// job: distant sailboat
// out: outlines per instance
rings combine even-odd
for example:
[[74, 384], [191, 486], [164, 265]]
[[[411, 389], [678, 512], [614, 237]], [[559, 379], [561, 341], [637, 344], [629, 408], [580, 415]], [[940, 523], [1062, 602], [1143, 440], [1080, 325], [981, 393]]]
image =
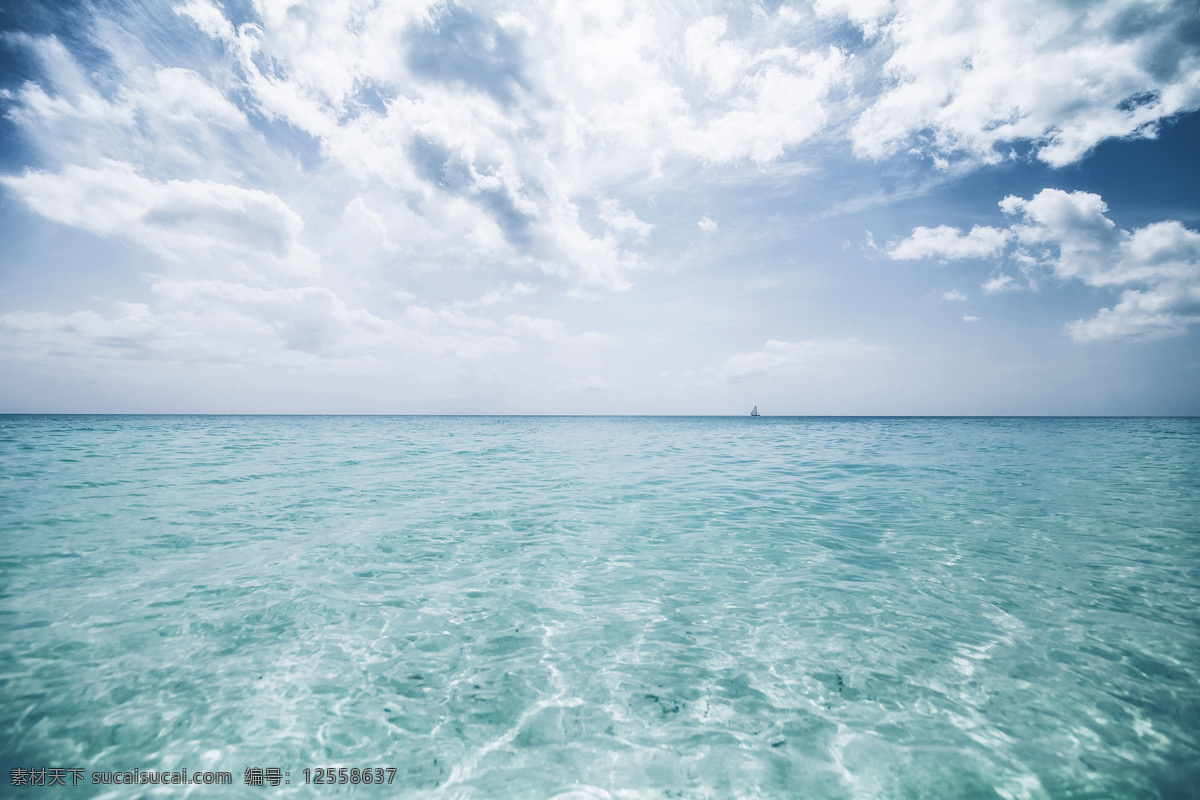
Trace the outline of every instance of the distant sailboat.
[[752, 410], [749, 416], [756, 417], [760, 416], [759, 412], [757, 408], [757, 405], [755, 405]]

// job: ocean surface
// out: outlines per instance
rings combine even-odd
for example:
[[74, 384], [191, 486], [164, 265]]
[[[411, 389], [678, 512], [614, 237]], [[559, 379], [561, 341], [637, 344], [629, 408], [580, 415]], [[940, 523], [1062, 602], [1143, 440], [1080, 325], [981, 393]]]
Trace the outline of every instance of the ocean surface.
[[[0, 797], [281, 797], [522, 798], [1200, 798], [1200, 419], [5, 416], [0, 429]], [[229, 771], [232, 787], [92, 784], [108, 772]], [[37, 768], [76, 769], [79, 786], [12, 785]], [[346, 767], [345, 785], [305, 783], [336, 776]]]

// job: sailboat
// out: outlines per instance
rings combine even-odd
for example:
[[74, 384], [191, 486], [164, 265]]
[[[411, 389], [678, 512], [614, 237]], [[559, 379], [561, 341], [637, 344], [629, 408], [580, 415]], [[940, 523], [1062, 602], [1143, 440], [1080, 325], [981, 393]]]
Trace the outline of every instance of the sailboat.
[[755, 405], [752, 410], [749, 416], [756, 417], [760, 416], [759, 412], [757, 408], [757, 405]]

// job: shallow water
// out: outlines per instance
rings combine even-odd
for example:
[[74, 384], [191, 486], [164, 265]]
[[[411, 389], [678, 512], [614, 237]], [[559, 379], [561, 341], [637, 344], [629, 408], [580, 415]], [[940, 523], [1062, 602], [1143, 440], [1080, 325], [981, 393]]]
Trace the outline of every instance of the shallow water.
[[[319, 417], [8, 417], [0, 425], [0, 796], [167, 797], [660, 798], [1169, 798], [1200, 795], [1200, 419], [1071, 419]], [[235, 787], [122, 787], [90, 785], [93, 771], [229, 770]], [[395, 769], [392, 786], [306, 787], [303, 770], [333, 766]], [[75, 788], [10, 787], [12, 768], [81, 768], [84, 781]], [[243, 785], [247, 767], [280, 768], [290, 782], [262, 789]]]

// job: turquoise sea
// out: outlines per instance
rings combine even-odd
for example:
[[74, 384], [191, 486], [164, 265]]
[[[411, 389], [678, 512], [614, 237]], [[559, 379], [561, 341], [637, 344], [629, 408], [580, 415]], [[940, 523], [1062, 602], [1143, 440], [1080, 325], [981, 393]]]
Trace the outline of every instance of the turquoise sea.
[[[0, 797], [46, 797], [681, 798], [1200, 798], [1200, 419], [4, 416], [0, 430]], [[93, 774], [181, 770], [230, 772], [232, 787], [91, 784]], [[79, 786], [20, 786], [11, 781], [36, 768], [78, 769]], [[316, 786], [309, 781], [329, 767], [347, 768], [345, 785]], [[279, 787], [246, 785], [247, 770], [278, 770]]]

